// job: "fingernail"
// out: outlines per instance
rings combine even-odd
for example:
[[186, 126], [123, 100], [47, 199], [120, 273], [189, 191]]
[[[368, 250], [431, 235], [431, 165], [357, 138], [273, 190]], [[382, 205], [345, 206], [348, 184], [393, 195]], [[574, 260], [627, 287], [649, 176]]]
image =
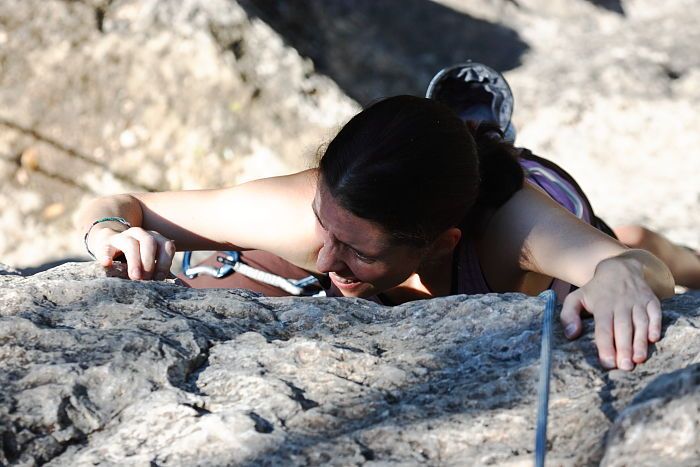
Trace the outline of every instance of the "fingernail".
[[161, 281], [165, 279], [165, 274], [161, 272], [160, 272], [155, 275], [155, 280], [157, 281]]
[[634, 366], [633, 362], [629, 359], [623, 359], [620, 364], [619, 368], [623, 370], [628, 371], [633, 370]]
[[616, 364], [614, 359], [612, 358], [603, 358], [601, 362], [604, 367], [608, 369], [612, 369], [616, 367]]
[[564, 330], [565, 336], [568, 338], [572, 337], [575, 334], [576, 330], [577, 329], [575, 324], [573, 323], [571, 323], [566, 326]]
[[655, 341], [659, 340], [660, 339], [660, 335], [658, 333], [652, 332], [649, 337], [650, 337], [650, 340]]

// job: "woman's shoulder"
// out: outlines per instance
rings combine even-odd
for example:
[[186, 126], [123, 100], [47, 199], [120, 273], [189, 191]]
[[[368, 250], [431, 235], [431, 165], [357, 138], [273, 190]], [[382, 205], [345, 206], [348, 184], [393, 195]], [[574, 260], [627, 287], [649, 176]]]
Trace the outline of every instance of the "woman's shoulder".
[[[548, 207], [546, 214], [551, 216], [553, 212], [549, 208], [559, 208], [540, 188], [526, 183], [508, 201], [498, 208], [493, 210], [485, 220], [482, 228], [475, 237], [475, 246], [485, 279], [493, 291], [518, 291], [527, 292], [528, 278], [532, 279], [530, 264], [534, 259], [528, 246], [534, 235], [538, 237], [543, 229], [548, 229], [549, 222], [543, 220], [542, 207]], [[537, 285], [546, 284], [552, 280], [538, 276], [535, 280]]]
[[294, 173], [263, 178], [253, 180], [234, 186], [229, 190], [244, 190], [251, 194], [262, 196], [268, 196], [291, 195], [286, 200], [292, 202], [298, 201], [301, 198], [309, 198], [313, 199], [316, 189], [318, 177], [318, 169], [313, 168]]
[[219, 191], [211, 208], [218, 211], [217, 230], [221, 232], [232, 249], [248, 250], [252, 249], [270, 252], [300, 267], [307, 269], [315, 264], [315, 254], [321, 246], [315, 228], [315, 217], [311, 206], [316, 192], [317, 176], [317, 169], [309, 169], [297, 173], [253, 180]]

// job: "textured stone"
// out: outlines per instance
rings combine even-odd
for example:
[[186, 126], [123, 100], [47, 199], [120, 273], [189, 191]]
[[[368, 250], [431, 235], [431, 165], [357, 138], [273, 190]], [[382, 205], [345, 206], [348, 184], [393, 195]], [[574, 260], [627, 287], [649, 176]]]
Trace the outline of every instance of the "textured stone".
[[[431, 76], [442, 66], [468, 59], [480, 60], [504, 71], [516, 95], [515, 116], [520, 144], [560, 163], [578, 180], [603, 218], [611, 224], [643, 223], [695, 248], [700, 248], [700, 186], [695, 179], [700, 170], [698, 101], [700, 97], [700, 11], [695, 0], [660, 2], [653, 0], [410, 0], [378, 2], [369, 0], [320, 1], [240, 0], [2, 0], [0, 12], [0, 259], [19, 268], [35, 268], [63, 258], [86, 258], [79, 236], [72, 235], [70, 214], [85, 198], [132, 190], [216, 187], [313, 166], [316, 149], [361, 105], [383, 96], [406, 93], [422, 95]], [[65, 206], [64, 213], [46, 219], [45, 210], [59, 202]]]
[[700, 185], [695, 179], [700, 170], [700, 157], [689, 157], [700, 145], [698, 105], [700, 93], [700, 11], [696, 1], [657, 2], [652, 0], [516, 0], [406, 0], [399, 3], [359, 0], [340, 2], [240, 0], [251, 16], [261, 17], [301, 53], [312, 58], [318, 70], [333, 78], [347, 94], [364, 104], [382, 96], [408, 93], [422, 96], [432, 75], [441, 67], [470, 59], [487, 63], [504, 73], [515, 93], [514, 121], [519, 131], [517, 143], [555, 161], [571, 172], [589, 195], [597, 212], [612, 225], [640, 223], [661, 231], [678, 241], [700, 249]]
[[[115, 1], [9, 0], [0, 2], [0, 176], [0, 232], [0, 259], [23, 269], [60, 258], [84, 256], [79, 240], [70, 241], [71, 217], [63, 214], [47, 220], [42, 214], [49, 205], [65, 203], [65, 214], [74, 212], [82, 200], [100, 195], [131, 191], [210, 188], [225, 186], [252, 179], [296, 171], [315, 165], [316, 150], [358, 107], [329, 78], [315, 73], [313, 64], [287, 45], [269, 26], [257, 19], [250, 19], [236, 2], [225, 0], [121, 0]], [[30, 194], [36, 199], [31, 206], [14, 202]], [[42, 238], [42, 249], [33, 241]]]
[[[680, 370], [658, 376], [642, 391], [637, 395], [630, 405], [622, 412], [609, 432], [607, 452], [601, 464], [612, 466], [628, 465], [628, 459], [633, 458], [638, 459], [635, 465], [696, 465], [700, 460], [700, 363], [694, 363]], [[699, 361], [696, 356], [690, 361]]]
[[[194, 290], [167, 283], [127, 281], [119, 268], [106, 272], [92, 263], [67, 264], [33, 276], [0, 275], [0, 464], [71, 466], [82, 465], [385, 465], [389, 463], [465, 465], [531, 465], [533, 453], [542, 301], [517, 294], [449, 297], [388, 308], [358, 299], [266, 298], [241, 290]], [[687, 294], [664, 301], [664, 339], [652, 349], [651, 359], [631, 372], [603, 371], [598, 365], [589, 321], [583, 338], [569, 343], [555, 326], [548, 462], [554, 465], [659, 465], [658, 458], [668, 459], [668, 464], [698, 464], [700, 296]]]

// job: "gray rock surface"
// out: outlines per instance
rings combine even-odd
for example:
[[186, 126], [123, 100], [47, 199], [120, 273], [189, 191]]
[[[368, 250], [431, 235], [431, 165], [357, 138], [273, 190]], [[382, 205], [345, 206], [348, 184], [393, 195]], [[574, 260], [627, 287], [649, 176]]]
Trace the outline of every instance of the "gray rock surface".
[[337, 2], [240, 0], [249, 15], [262, 18], [301, 53], [312, 58], [319, 72], [329, 75], [350, 96], [364, 104], [380, 96], [409, 93], [422, 96], [430, 79], [439, 68], [469, 59], [485, 62], [504, 72], [514, 92], [516, 104], [513, 119], [519, 131], [517, 143], [555, 161], [570, 171], [589, 195], [596, 210], [612, 225], [642, 223], [700, 249], [700, 185], [695, 174], [700, 173], [700, 116], [696, 110], [700, 102], [700, 12], [696, 0], [661, 2], [650, 0], [454, 0], [383, 2], [360, 0]]
[[442, 66], [470, 58], [486, 62], [505, 72], [517, 96], [514, 119], [519, 129], [518, 143], [562, 164], [583, 185], [598, 212], [612, 225], [633, 222], [649, 225], [694, 248], [700, 248], [700, 156], [700, 114], [700, 11], [695, 0], [459, 0], [345, 1], [220, 0], [2, 0], [0, 10], [0, 260], [19, 268], [35, 268], [68, 258], [86, 258], [80, 238], [71, 231], [71, 214], [82, 200], [123, 191], [218, 187], [257, 177], [274, 175], [312, 166], [316, 149], [361, 105], [379, 97], [400, 93], [423, 94], [431, 76]]
[[128, 191], [211, 188], [231, 185], [246, 180], [296, 171], [315, 165], [317, 149], [357, 107], [330, 79], [314, 72], [313, 64], [287, 45], [269, 26], [257, 19], [250, 19], [236, 2], [227, 0], [85, 0], [3, 0], [0, 4], [0, 232], [0, 259], [16, 267], [36, 266], [56, 259], [84, 255], [78, 237], [71, 236], [71, 215], [83, 199]]
[[[542, 301], [517, 294], [449, 297], [388, 308], [356, 299], [273, 299], [238, 290], [192, 290], [171, 283], [129, 282], [117, 268], [107, 273], [93, 263], [67, 264], [33, 276], [0, 275], [0, 463], [23, 465], [388, 465], [532, 465]], [[698, 465], [700, 433], [700, 296], [687, 294], [664, 301], [664, 338], [653, 349], [650, 360], [630, 373], [600, 370], [593, 345], [591, 321], [583, 338], [569, 343], [555, 326], [548, 465]]]

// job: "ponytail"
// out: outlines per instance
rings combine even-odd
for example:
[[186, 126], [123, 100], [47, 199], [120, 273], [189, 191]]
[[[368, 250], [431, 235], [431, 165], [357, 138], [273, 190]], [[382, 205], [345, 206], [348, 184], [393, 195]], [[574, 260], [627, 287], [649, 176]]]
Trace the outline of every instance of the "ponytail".
[[517, 150], [509, 143], [504, 140], [502, 131], [495, 124], [483, 123], [475, 127], [469, 124], [467, 125], [476, 143], [479, 162], [479, 172], [481, 180], [478, 196], [474, 208], [497, 208], [501, 206], [523, 187], [524, 175], [522, 168], [518, 160]]

